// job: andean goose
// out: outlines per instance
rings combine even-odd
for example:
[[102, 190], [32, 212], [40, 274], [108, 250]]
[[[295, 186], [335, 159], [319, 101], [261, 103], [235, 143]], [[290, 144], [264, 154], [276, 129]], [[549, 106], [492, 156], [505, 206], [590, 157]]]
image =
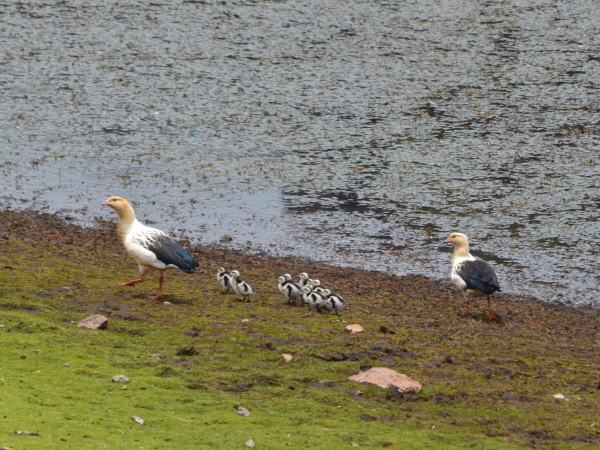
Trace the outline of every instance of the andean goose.
[[466, 303], [466, 314], [470, 316], [470, 299], [485, 296], [487, 296], [488, 308], [488, 313], [487, 320], [493, 320], [494, 316], [491, 306], [491, 296], [494, 292], [501, 291], [496, 274], [492, 266], [483, 260], [473, 257], [469, 252], [469, 244], [467, 236], [461, 233], [452, 233], [444, 242], [454, 244], [454, 251], [452, 257], [452, 269], [450, 277], [452, 281], [463, 293]]
[[309, 275], [307, 273], [303, 272], [298, 276], [299, 280], [297, 284], [302, 288], [307, 284], [307, 280], [309, 279]]
[[330, 311], [334, 312], [337, 316], [339, 313], [343, 308], [347, 306], [347, 301], [339, 295], [334, 294], [333, 295], [329, 289], [324, 289], [323, 295], [325, 296], [325, 300], [323, 306]]
[[194, 273], [199, 264], [189, 253], [171, 240], [163, 231], [144, 225], [137, 220], [133, 208], [126, 199], [113, 195], [102, 204], [115, 210], [118, 215], [118, 232], [128, 253], [135, 259], [139, 266], [140, 278], [119, 284], [122, 286], [132, 286], [145, 280], [148, 274], [158, 272], [159, 282], [158, 294], [149, 298], [156, 299], [162, 296], [163, 291], [164, 271], [169, 268], [178, 268], [188, 274]]
[[223, 267], [219, 267], [217, 274], [217, 279], [221, 286], [225, 289], [224, 294], [229, 292], [229, 290], [232, 286], [231, 276], [229, 272]]
[[325, 297], [321, 294], [316, 292], [313, 292], [311, 286], [307, 285], [302, 288], [302, 299], [303, 303], [307, 303], [312, 309], [315, 309], [320, 312], [320, 311], [323, 306], [325, 301]]
[[234, 270], [230, 272], [232, 286], [235, 292], [242, 297], [243, 301], [244, 300], [250, 301], [250, 296], [254, 294], [254, 291], [250, 285], [245, 281], [240, 278], [240, 271]]
[[296, 283], [290, 279], [287, 279], [286, 275], [278, 277], [278, 286], [279, 290], [283, 293], [288, 300], [288, 304], [289, 303], [302, 296], [302, 288]]
[[327, 289], [325, 286], [321, 285], [321, 284], [320, 280], [316, 279], [312, 279], [314, 280], [308, 280], [308, 284], [311, 286], [312, 290], [319, 293], [323, 295], [325, 295], [325, 293], [324, 293]]

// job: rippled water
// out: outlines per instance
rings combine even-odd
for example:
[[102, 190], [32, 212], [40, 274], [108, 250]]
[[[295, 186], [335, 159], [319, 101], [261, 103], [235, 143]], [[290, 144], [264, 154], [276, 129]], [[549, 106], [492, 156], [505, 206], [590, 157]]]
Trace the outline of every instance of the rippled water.
[[600, 224], [600, 5], [595, 0], [543, 1], [255, 1], [237, 2], [196, 0], [173, 4], [127, 1], [96, 7], [80, 1], [4, 3], [0, 5], [0, 134], [3, 207], [39, 209], [93, 225], [95, 218], [115, 219], [100, 203], [111, 194], [132, 199], [140, 219], [207, 244], [217, 242], [226, 234], [234, 237], [229, 246], [281, 255], [291, 255], [385, 271], [447, 277], [451, 250], [442, 241], [453, 230], [469, 234], [473, 253], [495, 263], [504, 292], [532, 294], [545, 299], [598, 304]]

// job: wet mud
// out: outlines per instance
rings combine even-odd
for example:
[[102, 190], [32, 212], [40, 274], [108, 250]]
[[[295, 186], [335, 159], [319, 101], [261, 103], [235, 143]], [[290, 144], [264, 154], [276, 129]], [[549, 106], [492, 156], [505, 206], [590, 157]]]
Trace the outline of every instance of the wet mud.
[[539, 2], [488, 2], [457, 0], [445, 2], [240, 2], [186, 1], [174, 4], [121, 2], [105, 6], [76, 3], [6, 3], [0, 6], [0, 68], [0, 143], [1, 196], [4, 208], [42, 210], [88, 226], [112, 216], [99, 205], [110, 194], [130, 198], [142, 220], [202, 244], [217, 244], [255, 254], [302, 258], [391, 273], [447, 278], [451, 249], [441, 243], [452, 230], [469, 234], [473, 253], [495, 264], [504, 292], [531, 295], [556, 302], [598, 304], [600, 229], [600, 104], [598, 99], [600, 72], [600, 8], [594, 0]]

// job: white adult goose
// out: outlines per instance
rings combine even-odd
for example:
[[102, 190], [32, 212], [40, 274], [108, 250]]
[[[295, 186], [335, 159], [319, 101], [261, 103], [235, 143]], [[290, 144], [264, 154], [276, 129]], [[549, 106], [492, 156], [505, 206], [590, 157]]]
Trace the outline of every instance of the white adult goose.
[[470, 299], [487, 296], [488, 308], [488, 313], [487, 320], [493, 320], [495, 317], [492, 311], [491, 304], [491, 295], [495, 292], [501, 291], [496, 274], [492, 266], [488, 263], [480, 259], [473, 257], [469, 252], [469, 244], [467, 236], [465, 234], [454, 232], [444, 242], [454, 244], [454, 251], [452, 257], [452, 269], [450, 277], [452, 281], [462, 292], [465, 298], [466, 304], [466, 314], [471, 316], [470, 307]]
[[102, 205], [110, 207], [118, 214], [118, 232], [128, 253], [135, 259], [139, 266], [140, 278], [123, 283], [119, 286], [132, 286], [145, 280], [148, 274], [158, 273], [159, 281], [158, 294], [149, 298], [156, 299], [161, 297], [163, 292], [164, 272], [169, 268], [178, 268], [188, 274], [194, 273], [199, 264], [189, 253], [171, 240], [168, 235], [161, 230], [143, 225], [136, 218], [133, 208], [126, 199], [116, 196], [111, 196]]

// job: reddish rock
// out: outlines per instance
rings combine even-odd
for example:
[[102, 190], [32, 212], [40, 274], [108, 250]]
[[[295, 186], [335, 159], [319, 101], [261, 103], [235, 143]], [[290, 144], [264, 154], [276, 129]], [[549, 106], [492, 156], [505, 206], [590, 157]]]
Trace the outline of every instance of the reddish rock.
[[372, 384], [385, 389], [392, 387], [396, 387], [399, 392], [419, 392], [422, 387], [418, 382], [408, 377], [393, 370], [386, 368], [375, 367], [363, 372], [360, 372], [356, 375], [349, 377], [349, 380], [364, 383]]
[[282, 356], [284, 360], [285, 363], [288, 363], [292, 361], [293, 357], [292, 355], [288, 354], [282, 354]]
[[108, 320], [105, 316], [98, 314], [93, 315], [83, 319], [78, 323], [77, 327], [81, 327], [91, 329], [106, 329], [108, 324]]
[[352, 325], [347, 325], [345, 329], [348, 331], [350, 331], [351, 334], [354, 334], [359, 333], [364, 331], [364, 329], [361, 325], [357, 324], [350, 324]]

